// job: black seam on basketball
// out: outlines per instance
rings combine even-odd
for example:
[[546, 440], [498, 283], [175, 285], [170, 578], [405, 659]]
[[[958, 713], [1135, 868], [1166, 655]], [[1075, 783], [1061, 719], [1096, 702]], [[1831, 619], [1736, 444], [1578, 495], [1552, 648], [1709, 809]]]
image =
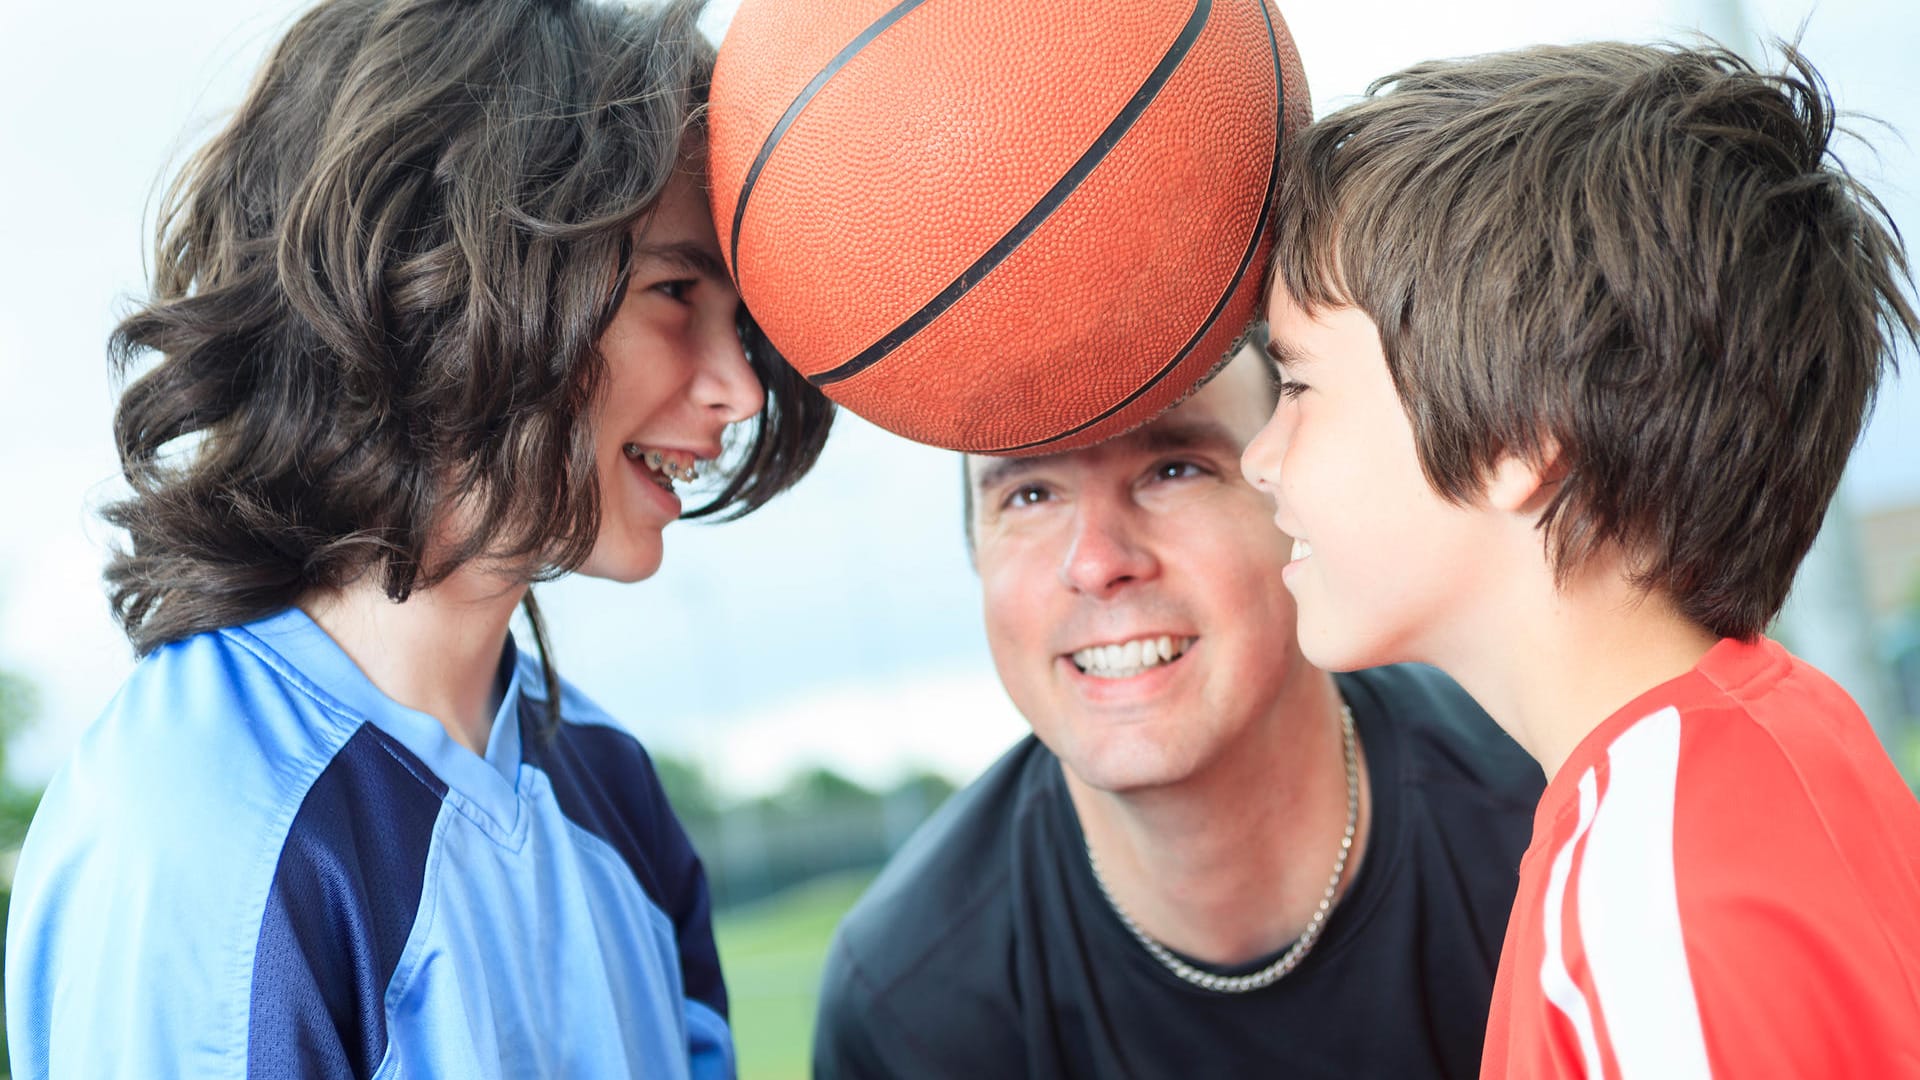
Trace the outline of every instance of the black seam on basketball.
[[809, 377], [816, 386], [825, 387], [860, 373], [886, 357], [951, 308], [1018, 248], [1083, 182], [1114, 148], [1153, 101], [1190, 50], [1207, 23], [1213, 0], [1199, 0], [1183, 31], [1125, 106], [1059, 181], [1001, 238], [928, 303], [887, 334], [849, 360], [829, 370]]
[[[1268, 28], [1276, 91], [1275, 140], [1266, 189], [1252, 235], [1238, 268], [1213, 308], [1199, 328], [1173, 358], [1143, 385], [1097, 416], [1068, 430], [1038, 441], [1009, 447], [979, 451], [985, 454], [1010, 454], [1039, 449], [1076, 435], [1114, 416], [1152, 389], [1181, 365], [1189, 354], [1210, 331], [1244, 277], [1266, 229], [1280, 162], [1280, 152], [1286, 136], [1284, 121], [1286, 106], [1284, 81], [1271, 14], [1263, 0], [1253, 0], [1262, 14]], [[1216, 372], [1225, 365], [1225, 357], [1210, 370]]]
[[763, 143], [744, 180], [733, 218], [728, 255], [738, 284], [738, 243], [747, 204], [758, 177], [769, 159], [776, 145], [817, 94], [852, 58], [897, 21], [922, 4], [926, 0], [903, 0], [845, 46], [813, 77], [789, 106]]

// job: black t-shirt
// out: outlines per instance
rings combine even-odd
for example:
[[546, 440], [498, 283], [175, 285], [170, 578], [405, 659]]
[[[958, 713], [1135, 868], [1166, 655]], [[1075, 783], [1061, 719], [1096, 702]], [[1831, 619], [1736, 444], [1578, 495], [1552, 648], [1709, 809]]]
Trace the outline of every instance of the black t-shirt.
[[[1309, 956], [1289, 975], [1262, 990], [1230, 996], [1195, 988], [1168, 972], [1131, 937], [1097, 889], [1058, 760], [1030, 736], [955, 797], [905, 845], [841, 924], [827, 962], [814, 1051], [816, 1077], [995, 1078], [1476, 1077], [1497, 958], [1543, 778], [1540, 770], [1460, 689], [1431, 668], [1402, 666], [1338, 677], [1353, 713], [1372, 784], [1372, 828], [1359, 872]], [[1258, 971], [1279, 954], [1223, 973]]]

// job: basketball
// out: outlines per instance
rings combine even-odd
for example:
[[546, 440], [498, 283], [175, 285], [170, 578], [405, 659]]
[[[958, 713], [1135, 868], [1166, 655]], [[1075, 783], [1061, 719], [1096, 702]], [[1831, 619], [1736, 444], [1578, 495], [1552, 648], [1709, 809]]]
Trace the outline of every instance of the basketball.
[[834, 400], [883, 428], [923, 443], [980, 454], [1039, 454], [1086, 446], [1149, 421], [1213, 372], [1256, 315], [1270, 245], [1266, 218], [1283, 133], [1310, 119], [1307, 82], [1280, 14], [1259, 0], [743, 0], [723, 41], [714, 73], [709, 117], [712, 202], [721, 248], [744, 302], [777, 352]]

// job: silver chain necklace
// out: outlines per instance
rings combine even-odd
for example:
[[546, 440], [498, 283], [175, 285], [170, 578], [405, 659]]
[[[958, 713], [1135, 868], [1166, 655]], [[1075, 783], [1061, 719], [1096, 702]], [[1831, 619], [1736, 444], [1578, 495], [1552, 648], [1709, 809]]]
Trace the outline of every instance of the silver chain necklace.
[[1237, 976], [1226, 976], [1200, 970], [1180, 959], [1159, 942], [1143, 931], [1120, 905], [1102, 875], [1089, 842], [1087, 858], [1098, 888], [1117, 917], [1144, 949], [1175, 976], [1196, 987], [1220, 993], [1239, 994], [1267, 987], [1291, 972], [1305, 959], [1322, 933], [1340, 885], [1357, 830], [1359, 796], [1355, 727], [1350, 709], [1343, 701], [1341, 706], [1343, 746], [1348, 797], [1347, 822], [1328, 884], [1316, 909], [1302, 933], [1280, 957], [1259, 971]]

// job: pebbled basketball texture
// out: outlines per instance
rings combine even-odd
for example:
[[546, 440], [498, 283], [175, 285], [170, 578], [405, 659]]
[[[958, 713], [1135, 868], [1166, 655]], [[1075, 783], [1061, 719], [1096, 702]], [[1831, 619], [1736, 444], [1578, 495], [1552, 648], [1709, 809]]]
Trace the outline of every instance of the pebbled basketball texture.
[[1211, 373], [1255, 316], [1270, 245], [1267, 212], [1282, 135], [1311, 118], [1305, 75], [1280, 14], [1260, 0], [743, 0], [719, 51], [709, 113], [712, 204], [723, 251], [744, 301], [781, 355], [837, 401], [876, 424], [919, 442], [981, 454], [1051, 453], [1089, 445], [1147, 422]]

